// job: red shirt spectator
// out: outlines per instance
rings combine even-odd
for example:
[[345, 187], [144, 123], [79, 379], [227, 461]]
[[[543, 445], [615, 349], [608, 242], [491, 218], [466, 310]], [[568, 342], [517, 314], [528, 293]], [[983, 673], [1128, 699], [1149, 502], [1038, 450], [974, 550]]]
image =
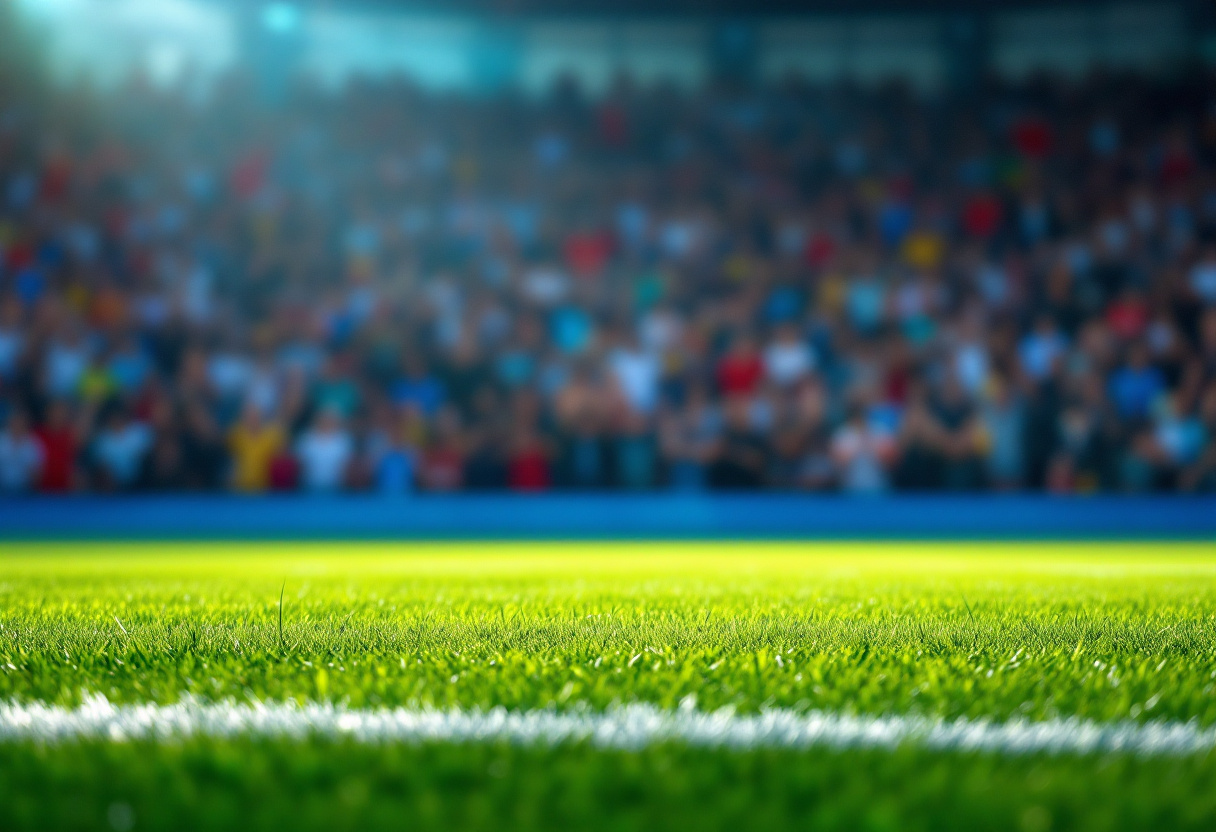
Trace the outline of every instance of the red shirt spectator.
[[1050, 126], [1043, 120], [1036, 118], [1027, 118], [1016, 123], [1012, 129], [1012, 138], [1015, 146], [1021, 155], [1034, 159], [1041, 159], [1049, 154], [1053, 143], [1053, 136]]
[[609, 235], [602, 231], [585, 231], [571, 234], [566, 240], [564, 252], [567, 265], [576, 277], [595, 277], [601, 274], [611, 255], [612, 245]]
[[532, 433], [522, 437], [508, 462], [508, 484], [511, 489], [517, 491], [540, 491], [547, 490], [551, 484], [548, 455], [542, 441]]
[[808, 241], [804, 253], [804, 259], [809, 266], [815, 269], [819, 269], [828, 265], [836, 251], [835, 242], [831, 236], [825, 233], [820, 232], [812, 235]]
[[902, 363], [891, 367], [885, 375], [883, 386], [884, 395], [886, 400], [896, 405], [903, 405], [907, 400], [912, 379], [910, 367]]
[[765, 374], [762, 358], [749, 338], [739, 338], [722, 358], [717, 367], [717, 382], [722, 396], [748, 396], [755, 392], [759, 386]]
[[966, 204], [963, 213], [963, 226], [969, 235], [983, 238], [992, 236], [999, 227], [1002, 215], [1001, 203], [994, 195], [986, 193], [974, 195]]
[[1107, 323], [1112, 331], [1119, 337], [1126, 340], [1134, 340], [1143, 334], [1149, 322], [1149, 308], [1138, 292], [1128, 291], [1111, 303], [1106, 312]]
[[292, 491], [296, 489], [299, 479], [299, 464], [295, 457], [288, 451], [284, 450], [274, 457], [269, 463], [268, 480], [270, 490], [277, 492]]
[[39, 487], [43, 492], [60, 493], [70, 491], [74, 484], [75, 464], [78, 448], [78, 442], [75, 429], [70, 422], [70, 415], [66, 404], [59, 402], [52, 404], [45, 424], [36, 429], [35, 435], [43, 450], [43, 463]]

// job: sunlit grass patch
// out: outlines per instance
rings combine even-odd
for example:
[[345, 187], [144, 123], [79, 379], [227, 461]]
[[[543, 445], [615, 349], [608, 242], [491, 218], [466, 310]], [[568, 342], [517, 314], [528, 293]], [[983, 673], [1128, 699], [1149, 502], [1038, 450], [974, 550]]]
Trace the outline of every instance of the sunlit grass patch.
[[11, 546], [0, 569], [0, 697], [70, 704], [89, 691], [119, 702], [171, 702], [186, 692], [200, 697], [328, 700], [363, 705], [504, 706], [515, 708], [645, 702], [671, 707], [692, 696], [701, 709], [766, 707], [986, 717], [1216, 720], [1216, 551], [1203, 545], [1075, 545], [513, 544], [498, 546], [140, 544], [129, 546]]
[[[0, 699], [74, 707], [94, 693], [117, 703], [332, 701], [353, 709], [394, 707], [605, 712], [636, 701], [667, 709], [917, 716], [946, 719], [1180, 722], [1216, 726], [1216, 547], [1202, 544], [475, 544], [121, 544], [9, 545], [0, 557]], [[1148, 760], [1127, 754], [1020, 758], [925, 750], [715, 750], [665, 743], [632, 753], [577, 744], [545, 749], [473, 743], [406, 745], [251, 738], [115, 744], [88, 740], [47, 747], [20, 740], [0, 746], [0, 828], [94, 828], [113, 805], [139, 828], [281, 828], [284, 816], [297, 828], [444, 828], [775, 828], [972, 829], [1058, 829], [1215, 828], [1213, 755]]]

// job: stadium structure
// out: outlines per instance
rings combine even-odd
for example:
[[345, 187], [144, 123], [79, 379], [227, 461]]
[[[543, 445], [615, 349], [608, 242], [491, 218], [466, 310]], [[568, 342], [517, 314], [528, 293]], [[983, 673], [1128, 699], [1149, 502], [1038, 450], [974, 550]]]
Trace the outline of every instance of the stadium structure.
[[0, 0], [0, 829], [887, 830], [1211, 830], [1216, 823], [1216, 13], [1210, 2], [715, 0]]

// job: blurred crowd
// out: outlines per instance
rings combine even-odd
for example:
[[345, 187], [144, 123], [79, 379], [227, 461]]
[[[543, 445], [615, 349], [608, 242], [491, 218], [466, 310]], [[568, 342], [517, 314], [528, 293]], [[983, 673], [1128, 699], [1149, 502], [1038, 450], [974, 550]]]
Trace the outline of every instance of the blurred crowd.
[[1197, 74], [1172, 81], [1110, 76], [986, 86], [967, 94], [923, 96], [901, 88], [807, 87], [793, 80], [762, 88], [638, 89], [623, 77], [605, 97], [590, 98], [565, 82], [543, 99], [425, 94], [402, 81], [354, 81], [339, 93], [297, 88], [273, 102], [236, 76], [208, 89], [165, 92], [135, 81], [117, 92], [73, 88], [31, 101], [10, 87], [0, 101], [0, 487], [7, 492], [222, 490], [242, 491], [647, 489], [1216, 491], [1216, 82]]

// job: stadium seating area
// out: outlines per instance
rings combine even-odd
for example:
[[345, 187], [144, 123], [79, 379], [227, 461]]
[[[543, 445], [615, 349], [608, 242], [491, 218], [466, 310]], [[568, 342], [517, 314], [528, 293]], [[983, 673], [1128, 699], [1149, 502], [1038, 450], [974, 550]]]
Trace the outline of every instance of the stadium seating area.
[[591, 100], [567, 83], [544, 100], [426, 95], [401, 81], [354, 82], [339, 95], [300, 88], [274, 109], [236, 77], [203, 94], [131, 86], [119, 92], [66, 91], [36, 106], [9, 87], [0, 109], [0, 487], [16, 491], [692, 489], [1153, 491], [1216, 489], [1216, 90], [1212, 77], [1171, 82], [1099, 76], [1078, 84], [1046, 80], [925, 99], [904, 90], [815, 89], [793, 82], [763, 89], [641, 90], [623, 79], [606, 99]]

